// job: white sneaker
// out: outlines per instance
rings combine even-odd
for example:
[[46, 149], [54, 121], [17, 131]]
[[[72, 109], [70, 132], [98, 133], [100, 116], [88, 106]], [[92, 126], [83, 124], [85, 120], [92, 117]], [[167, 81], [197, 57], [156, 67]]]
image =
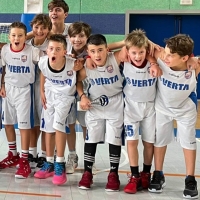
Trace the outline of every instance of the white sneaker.
[[92, 170], [92, 174], [95, 175], [96, 175], [98, 170], [97, 169], [95, 165], [95, 163], [93, 163]]
[[68, 160], [66, 164], [66, 173], [69, 174], [73, 174], [75, 170], [76, 167], [77, 169], [78, 165], [78, 158], [77, 154], [73, 155], [75, 154], [69, 154], [68, 156]]

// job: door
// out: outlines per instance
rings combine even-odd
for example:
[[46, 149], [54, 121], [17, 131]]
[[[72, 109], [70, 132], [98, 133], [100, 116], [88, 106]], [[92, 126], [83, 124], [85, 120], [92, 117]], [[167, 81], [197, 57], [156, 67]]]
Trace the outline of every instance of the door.
[[[143, 29], [145, 31], [148, 38], [157, 44], [164, 47], [165, 43], [164, 44], [164, 39], [180, 33], [188, 34], [194, 41], [194, 55], [200, 55], [200, 37], [198, 36], [200, 32], [200, 15], [196, 15], [170, 14], [130, 14], [130, 18], [129, 29], [130, 31], [139, 28]], [[199, 100], [200, 98], [200, 81], [199, 81], [197, 85], [197, 96]], [[198, 78], [200, 80], [200, 74]]]

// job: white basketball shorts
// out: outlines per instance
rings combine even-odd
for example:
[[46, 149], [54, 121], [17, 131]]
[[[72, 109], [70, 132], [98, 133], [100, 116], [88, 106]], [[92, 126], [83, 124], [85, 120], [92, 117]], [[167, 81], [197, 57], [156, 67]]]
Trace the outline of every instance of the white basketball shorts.
[[[186, 149], [195, 150], [196, 148], [196, 133], [195, 126], [197, 117], [197, 113], [195, 112], [193, 116], [187, 117], [182, 116], [180, 117], [173, 117], [165, 115], [158, 111], [156, 111], [156, 140], [154, 146], [158, 147], [162, 147], [168, 145], [172, 141], [176, 139], [180, 143], [182, 147]], [[176, 120], [177, 124], [177, 136], [175, 139], [174, 130], [174, 125], [173, 120]]]
[[21, 129], [29, 129], [34, 127], [34, 88], [32, 84], [29, 85], [25, 87], [19, 87], [13, 86], [7, 83], [5, 83], [6, 96], [3, 100], [2, 105], [2, 123], [5, 125], [13, 125], [17, 123], [18, 123], [18, 128]]
[[[96, 143], [100, 142], [105, 141], [110, 144], [112, 144], [120, 146], [122, 143], [123, 118], [124, 102], [122, 93], [121, 93], [109, 98], [109, 103], [105, 106], [96, 106], [94, 105], [90, 110], [86, 111], [85, 120], [87, 129], [87, 133], [85, 142], [88, 143]], [[105, 127], [106, 125], [106, 129], [105, 131]]]
[[124, 117], [124, 122], [126, 139], [129, 140], [138, 140], [139, 138], [139, 133], [141, 133], [141, 137], [143, 141], [151, 143], [155, 143], [155, 119], [156, 121], [154, 102], [135, 102], [130, 99], [126, 97], [125, 96], [124, 102], [125, 100]]
[[42, 110], [40, 130], [49, 133], [54, 133], [56, 130], [66, 133], [67, 119], [68, 116], [72, 105], [74, 101], [74, 97], [70, 96], [67, 96], [67, 97], [61, 94], [56, 94], [51, 91], [47, 90], [46, 89], [45, 93], [47, 104], [46, 103], [47, 108], [45, 111], [44, 107]]

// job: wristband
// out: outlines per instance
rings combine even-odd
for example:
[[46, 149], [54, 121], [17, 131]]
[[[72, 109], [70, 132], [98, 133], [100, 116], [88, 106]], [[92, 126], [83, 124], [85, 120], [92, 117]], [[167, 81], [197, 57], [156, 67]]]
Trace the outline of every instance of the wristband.
[[88, 59], [86, 58], [92, 58], [88, 55], [84, 58]]
[[150, 66], [154, 65], [158, 65], [159, 64], [155, 62], [151, 62], [150, 65]]
[[80, 101], [83, 95], [87, 95], [84, 93], [83, 92], [80, 96]]
[[2, 85], [6, 83], [5, 82], [1, 82]]

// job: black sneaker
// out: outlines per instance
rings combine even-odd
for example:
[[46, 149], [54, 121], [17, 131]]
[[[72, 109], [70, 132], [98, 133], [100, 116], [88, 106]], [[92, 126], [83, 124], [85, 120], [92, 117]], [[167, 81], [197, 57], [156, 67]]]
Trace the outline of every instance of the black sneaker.
[[39, 157], [37, 161], [37, 166], [35, 167], [40, 168], [42, 168], [44, 164], [45, 161], [46, 163], [46, 158], [44, 157]]
[[199, 194], [198, 196], [197, 183], [197, 181], [196, 181], [194, 176], [190, 176], [189, 174], [185, 180], [185, 188], [183, 192], [183, 197], [189, 199], [193, 198], [192, 199], [198, 198]]
[[28, 159], [29, 163], [31, 169], [35, 169], [37, 164], [37, 157], [33, 157], [33, 155], [29, 153], [28, 155]]
[[161, 193], [163, 188], [164, 187], [166, 186], [165, 179], [164, 175], [161, 174], [161, 171], [154, 171], [153, 176], [150, 182], [150, 184], [148, 190], [149, 191], [155, 193]]

